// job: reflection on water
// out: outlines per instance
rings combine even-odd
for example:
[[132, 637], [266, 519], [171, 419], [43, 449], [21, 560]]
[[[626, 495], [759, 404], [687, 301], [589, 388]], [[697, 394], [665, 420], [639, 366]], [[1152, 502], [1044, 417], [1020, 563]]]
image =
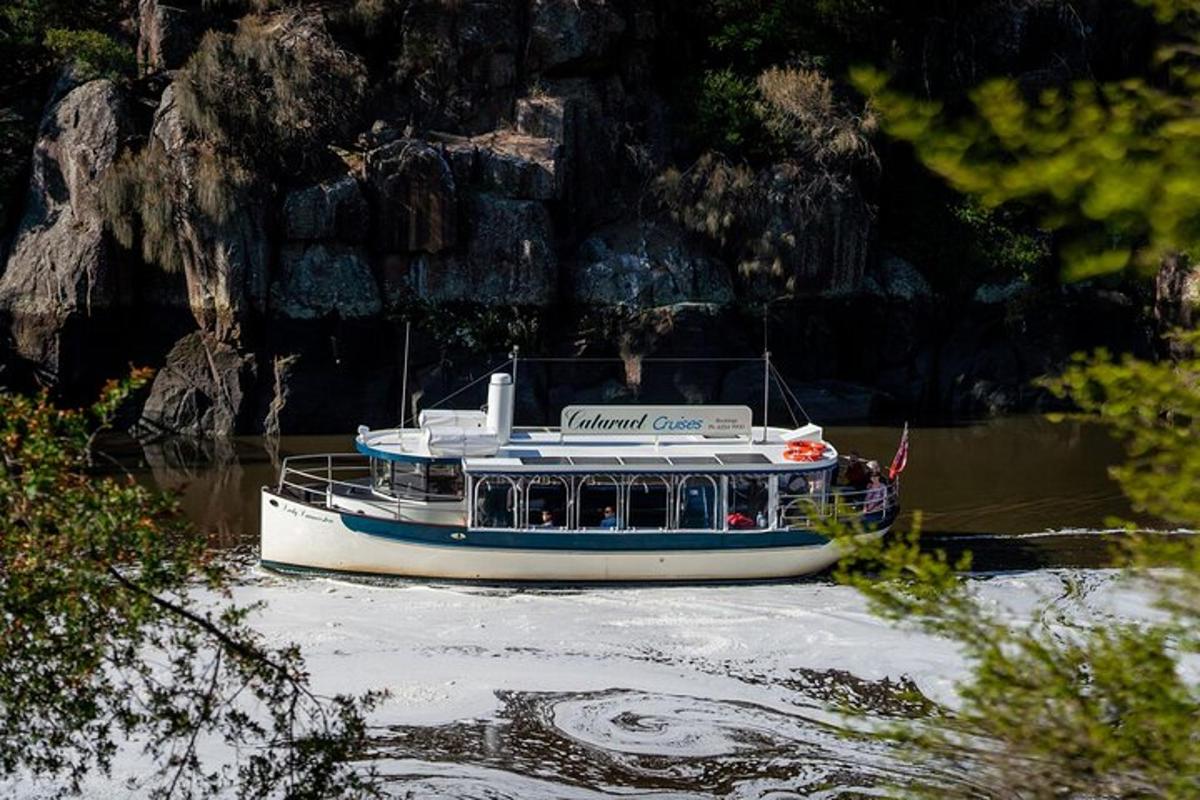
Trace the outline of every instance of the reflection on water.
[[[1094, 566], [1106, 563], [1110, 537], [1094, 533], [1110, 527], [1112, 517], [1129, 518], [1131, 509], [1106, 470], [1121, 459], [1121, 450], [1099, 427], [1072, 422], [1053, 424], [1039, 417], [1021, 416], [959, 426], [913, 428], [909, 466], [902, 478], [902, 499], [906, 510], [902, 526], [916, 508], [923, 513], [923, 531], [952, 551], [970, 546], [980, 570], [1060, 564]], [[184, 510], [218, 547], [230, 547], [258, 541], [258, 489], [276, 480], [279, 461], [287, 455], [353, 451], [351, 434], [343, 436], [284, 437], [274, 445], [258, 438], [242, 438], [223, 443], [174, 440], [138, 446], [128, 442], [122, 450], [125, 459], [143, 479], [180, 493]], [[879, 427], [831, 427], [826, 435], [843, 452], [855, 451], [886, 464], [896, 448], [899, 430]], [[1015, 539], [1010, 535], [1067, 530], [1062, 536]]]

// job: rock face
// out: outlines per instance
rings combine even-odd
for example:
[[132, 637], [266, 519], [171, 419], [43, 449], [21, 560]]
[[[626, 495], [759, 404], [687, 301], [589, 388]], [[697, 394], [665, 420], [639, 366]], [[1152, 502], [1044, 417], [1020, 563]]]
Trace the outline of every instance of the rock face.
[[137, 20], [138, 28], [137, 59], [140, 74], [145, 74], [176, 69], [183, 65], [199, 43], [204, 33], [204, 22], [199, 3], [187, 0], [164, 2], [160, 0], [140, 0], [138, 4]]
[[279, 273], [271, 286], [270, 307], [273, 315], [294, 319], [317, 319], [333, 316], [345, 319], [371, 317], [381, 313], [382, 305], [377, 285], [361, 249], [353, 246], [328, 243], [319, 243], [311, 245], [286, 245], [280, 254]]
[[449, 284], [431, 291], [430, 296], [439, 299], [461, 299], [474, 298], [493, 303], [546, 305], [553, 302], [557, 288], [557, 269], [552, 222], [546, 207], [538, 202], [507, 198], [481, 192], [470, 200], [468, 218], [471, 222], [466, 248], [466, 284], [452, 290]]
[[625, 21], [608, 0], [533, 0], [530, 6], [529, 60], [532, 68], [546, 72], [580, 67], [603, 57], [616, 39], [626, 28]]
[[456, 243], [457, 211], [454, 175], [438, 149], [429, 143], [412, 139], [402, 139], [371, 151], [366, 157], [366, 177], [375, 199], [377, 217], [374, 244], [377, 250], [384, 253], [411, 251], [435, 253], [451, 248]]
[[316, 185], [289, 193], [284, 200], [283, 209], [285, 238], [294, 241], [336, 240], [348, 243], [361, 243], [366, 241], [370, 222], [368, 206], [357, 181], [352, 175], [345, 175]]
[[690, 236], [671, 223], [635, 223], [607, 226], [586, 239], [579, 248], [571, 272], [571, 301], [583, 305], [646, 307], [692, 302], [726, 304], [734, 299], [731, 276], [724, 266], [705, 252]]
[[120, 303], [118, 276], [104, 229], [97, 196], [100, 179], [116, 158], [131, 130], [125, 99], [110, 81], [96, 80], [73, 89], [47, 109], [34, 149], [31, 180], [23, 215], [0, 281], [0, 308], [10, 317], [16, 354], [32, 364], [45, 381], [70, 380], [73, 367], [67, 363], [65, 332], [68, 319], [86, 318]]
[[239, 340], [250, 313], [264, 311], [266, 302], [270, 240], [266, 231], [264, 208], [251, 187], [239, 187], [225, 205], [225, 213], [215, 217], [203, 211], [203, 204], [198, 196], [200, 161], [199, 144], [188, 134], [176, 104], [174, 87], [168, 87], [163, 95], [153, 123], [150, 147], [160, 147], [172, 171], [172, 186], [168, 187], [178, 211], [176, 235], [187, 287], [189, 305], [201, 329], [227, 341]]
[[[1200, 270], [1195, 267], [1186, 256], [1172, 254], [1164, 259], [1156, 276], [1154, 312], [1160, 334], [1164, 334], [1173, 329], [1191, 329], [1200, 324]], [[1174, 357], [1186, 355], [1177, 344], [1168, 345], [1168, 354]]]
[[253, 358], [244, 356], [228, 344], [201, 332], [195, 332], [179, 340], [167, 356], [166, 363], [155, 377], [138, 426], [145, 432], [157, 435], [172, 435], [225, 437], [233, 434], [245, 423], [255, 379], [255, 364]]

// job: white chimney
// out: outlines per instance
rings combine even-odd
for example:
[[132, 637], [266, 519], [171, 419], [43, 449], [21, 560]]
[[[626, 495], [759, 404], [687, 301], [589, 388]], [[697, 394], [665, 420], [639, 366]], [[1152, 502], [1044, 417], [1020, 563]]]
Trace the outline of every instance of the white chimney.
[[487, 429], [497, 435], [499, 445], [507, 444], [510, 440], [513, 423], [515, 401], [512, 377], [506, 373], [493, 373], [490, 378], [487, 408]]

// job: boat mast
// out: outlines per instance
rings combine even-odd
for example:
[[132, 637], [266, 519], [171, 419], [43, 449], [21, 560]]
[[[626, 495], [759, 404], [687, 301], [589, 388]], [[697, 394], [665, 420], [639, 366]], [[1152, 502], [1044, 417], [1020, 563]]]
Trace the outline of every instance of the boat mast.
[[770, 350], [764, 350], [764, 372], [763, 395], [763, 414], [762, 443], [766, 443], [767, 437], [768, 414], [769, 402], [769, 386], [771, 365], [770, 364]]
[[402, 430], [405, 426], [409, 411], [407, 389], [409, 360], [411, 325], [411, 320], [406, 321], [403, 366], [402, 381], [401, 404], [401, 413], [400, 426]]

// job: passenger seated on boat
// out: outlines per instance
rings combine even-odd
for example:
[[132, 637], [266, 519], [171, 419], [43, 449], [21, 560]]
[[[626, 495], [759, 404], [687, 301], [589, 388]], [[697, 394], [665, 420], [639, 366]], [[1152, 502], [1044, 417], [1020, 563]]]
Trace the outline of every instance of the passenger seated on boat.
[[887, 487], [883, 484], [880, 472], [876, 469], [870, 473], [869, 482], [863, 506], [864, 517], [865, 521], [881, 521], [886, 510], [887, 492]]
[[599, 525], [600, 528], [607, 529], [613, 529], [617, 527], [618, 522], [614, 509], [610, 506], [608, 506], [603, 509], [603, 515]]
[[870, 479], [870, 472], [869, 465], [857, 453], [852, 451], [848, 455], [841, 483], [860, 491], [866, 489]]
[[535, 527], [548, 528], [557, 527], [555, 523], [553, 511], [544, 508], [541, 512], [541, 522]]

